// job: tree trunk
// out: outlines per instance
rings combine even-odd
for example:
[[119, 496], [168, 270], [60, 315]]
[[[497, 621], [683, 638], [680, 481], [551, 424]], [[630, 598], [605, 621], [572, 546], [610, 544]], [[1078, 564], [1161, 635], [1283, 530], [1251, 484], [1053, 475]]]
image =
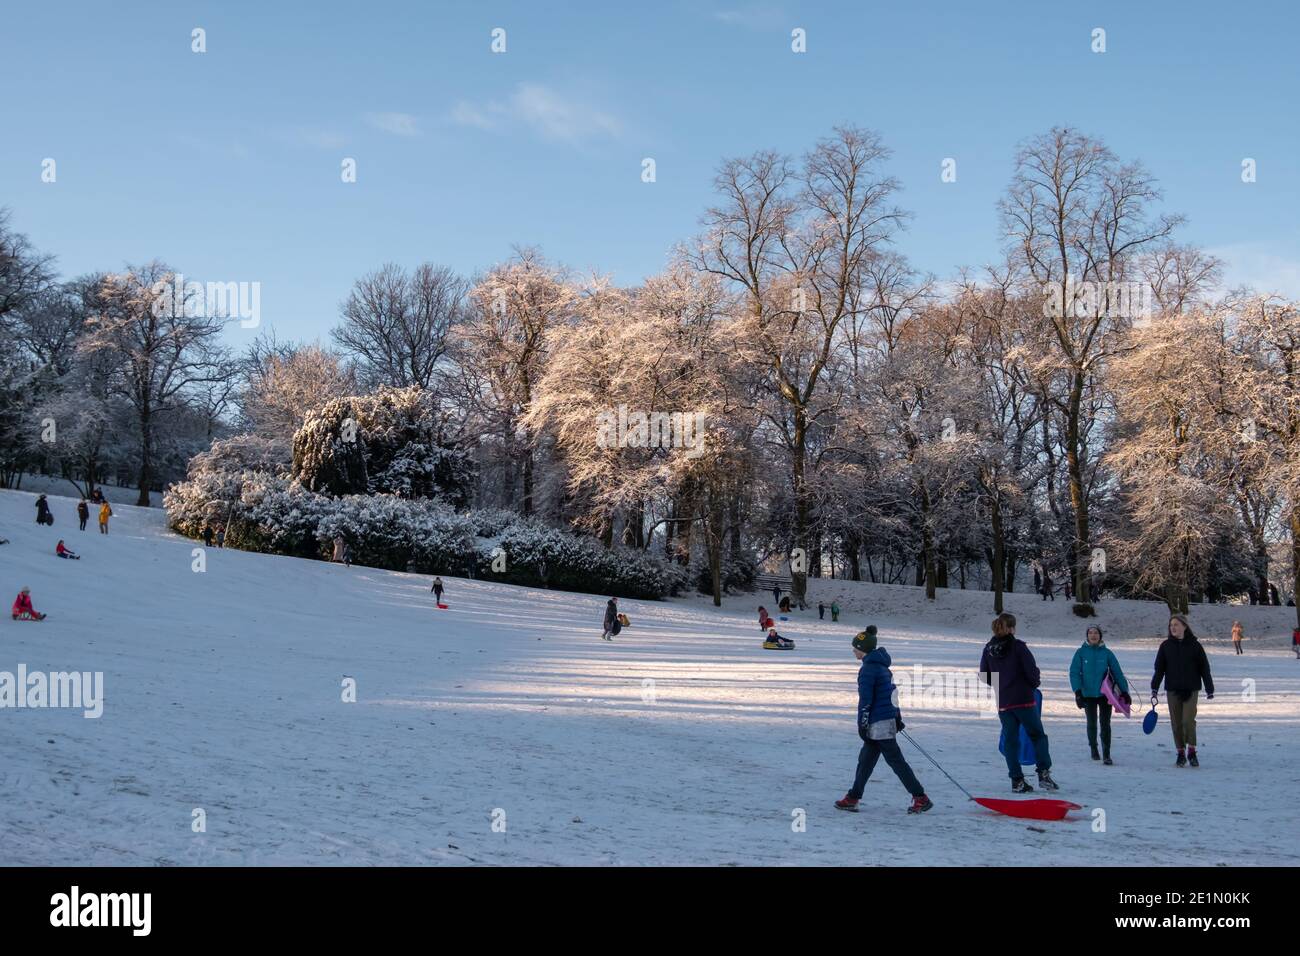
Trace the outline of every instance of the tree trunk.
[[994, 589], [993, 609], [995, 614], [1001, 614], [1004, 609], [1003, 602], [1004, 584], [1006, 580], [1004, 533], [1000, 502], [997, 495], [992, 495], [990, 517], [993, 539], [992, 565], [991, 572]]
[[152, 482], [152, 456], [153, 452], [152, 415], [150, 407], [146, 403], [140, 411], [141, 441], [141, 461], [138, 481], [139, 485], [137, 502], [138, 506], [148, 507], [150, 503], [149, 489]]
[[1083, 463], [1080, 458], [1080, 412], [1084, 383], [1083, 372], [1075, 371], [1072, 376], [1071, 389], [1067, 415], [1067, 436], [1066, 447], [1070, 497], [1074, 513], [1075, 537], [1073, 544], [1073, 565], [1071, 573], [1074, 582], [1075, 602], [1082, 605], [1090, 605], [1087, 583], [1088, 570], [1090, 566], [1089, 542], [1090, 538], [1088, 505], [1084, 488]]

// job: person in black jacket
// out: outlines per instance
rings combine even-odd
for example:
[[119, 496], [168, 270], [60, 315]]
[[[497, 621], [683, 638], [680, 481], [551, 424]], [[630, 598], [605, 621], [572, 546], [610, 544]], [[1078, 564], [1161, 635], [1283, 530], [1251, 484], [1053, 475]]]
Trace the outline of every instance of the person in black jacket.
[[604, 616], [603, 623], [604, 629], [602, 635], [602, 640], [612, 641], [612, 634], [614, 626], [617, 621], [618, 612], [616, 598], [612, 597], [608, 601]]
[[1035, 749], [1035, 760], [1039, 783], [1044, 790], [1059, 790], [1050, 773], [1051, 763], [1048, 739], [1039, 716], [1034, 691], [1040, 684], [1040, 673], [1033, 656], [1026, 644], [1015, 637], [1016, 618], [1012, 614], [1003, 612], [993, 622], [994, 635], [984, 648], [979, 667], [983, 681], [993, 687], [992, 674], [999, 675], [995, 690], [999, 717], [1006, 741], [1004, 751], [1013, 791], [1020, 793], [1031, 792], [1034, 788], [1025, 781], [1019, 761], [1020, 728], [1023, 726]]
[[39, 524], [52, 525], [53, 521], [46, 495], [42, 494], [36, 499], [35, 507], [37, 512], [36, 521]]
[[81, 531], [84, 531], [90, 515], [90, 509], [84, 497], [80, 501], [77, 507], [77, 512], [79, 520], [79, 527]]
[[1197, 705], [1200, 689], [1204, 686], [1207, 700], [1214, 698], [1214, 688], [1207, 655], [1183, 615], [1175, 614], [1169, 619], [1167, 639], [1160, 645], [1156, 658], [1151, 686], [1153, 697], [1158, 693], [1162, 679], [1165, 683], [1171, 726], [1177, 750], [1176, 767], [1198, 766], [1196, 724]]

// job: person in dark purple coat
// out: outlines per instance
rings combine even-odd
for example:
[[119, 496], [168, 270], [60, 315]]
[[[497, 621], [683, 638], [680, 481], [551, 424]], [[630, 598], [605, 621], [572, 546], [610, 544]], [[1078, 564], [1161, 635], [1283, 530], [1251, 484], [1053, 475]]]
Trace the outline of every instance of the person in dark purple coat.
[[[1031, 792], [1034, 788], [1025, 780], [1019, 761], [1019, 748], [1010, 743], [1018, 740], [1022, 726], [1034, 747], [1036, 768], [1040, 787], [1047, 790], [1060, 789], [1050, 774], [1051, 762], [1048, 740], [1036, 707], [1034, 691], [1040, 684], [1040, 673], [1033, 656], [1026, 644], [1015, 637], [1016, 618], [1011, 613], [1001, 613], [994, 622], [994, 634], [983, 650], [979, 669], [983, 680], [995, 689], [999, 717], [1006, 740], [1005, 755], [1013, 791], [1020, 793]], [[993, 673], [998, 675], [997, 685], [993, 685]]]

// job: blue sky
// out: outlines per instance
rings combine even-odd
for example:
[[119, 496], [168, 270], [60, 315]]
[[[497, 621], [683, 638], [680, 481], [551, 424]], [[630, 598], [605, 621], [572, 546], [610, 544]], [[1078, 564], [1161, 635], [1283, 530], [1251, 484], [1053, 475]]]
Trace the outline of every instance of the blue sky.
[[[1168, 209], [1190, 217], [1180, 236], [1228, 259], [1230, 277], [1300, 297], [1300, 69], [1295, 52], [1300, 17], [1294, 4], [925, 2], [391, 3], [95, 2], [5, 5], [0, 37], [6, 91], [0, 104], [0, 203], [67, 276], [158, 257], [192, 278], [262, 283], [262, 321], [282, 337], [325, 340], [354, 278], [386, 262], [440, 262], [468, 274], [506, 258], [514, 245], [538, 245], [550, 258], [630, 284], [662, 268], [673, 244], [695, 233], [720, 159], [767, 147], [798, 154], [840, 122], [877, 129], [894, 151], [889, 168], [904, 184], [900, 202], [915, 215], [899, 246], [920, 268], [943, 276], [999, 257], [996, 201], [1008, 182], [1016, 142], [1062, 123], [1101, 137], [1122, 157], [1142, 160], [1160, 180]], [[357, 160], [357, 183], [340, 182], [343, 158]], [[957, 159], [957, 183], [940, 182], [940, 163]], [[505, 28], [507, 53], [491, 53], [491, 30]], [[207, 53], [190, 52], [194, 27], [206, 29]], [[1241, 183], [1241, 161], [1257, 161], [1258, 182]], [[790, 32], [807, 32], [807, 53], [791, 53]], [[57, 161], [57, 183], [41, 183], [43, 159]], [[657, 161], [657, 182], [640, 181], [644, 157]], [[1090, 50], [1095, 27], [1106, 29], [1106, 53]], [[235, 325], [228, 336], [235, 346], [257, 333]]]

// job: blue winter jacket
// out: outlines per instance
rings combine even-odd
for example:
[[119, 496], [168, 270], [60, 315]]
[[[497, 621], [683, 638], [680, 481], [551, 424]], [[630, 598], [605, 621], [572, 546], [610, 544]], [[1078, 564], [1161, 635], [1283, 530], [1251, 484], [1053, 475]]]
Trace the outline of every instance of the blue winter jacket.
[[860, 729], [866, 729], [871, 722], [895, 718], [901, 715], [894, 701], [895, 687], [890, 669], [891, 657], [883, 647], [877, 647], [863, 659], [858, 676], [859, 703], [858, 708], [858, 724]]
[[1075, 653], [1070, 668], [1070, 680], [1072, 691], [1079, 692], [1086, 698], [1098, 698], [1102, 696], [1101, 686], [1108, 669], [1117, 688], [1123, 694], [1129, 690], [1127, 681], [1115, 656], [1103, 641], [1094, 647], [1086, 641]]

